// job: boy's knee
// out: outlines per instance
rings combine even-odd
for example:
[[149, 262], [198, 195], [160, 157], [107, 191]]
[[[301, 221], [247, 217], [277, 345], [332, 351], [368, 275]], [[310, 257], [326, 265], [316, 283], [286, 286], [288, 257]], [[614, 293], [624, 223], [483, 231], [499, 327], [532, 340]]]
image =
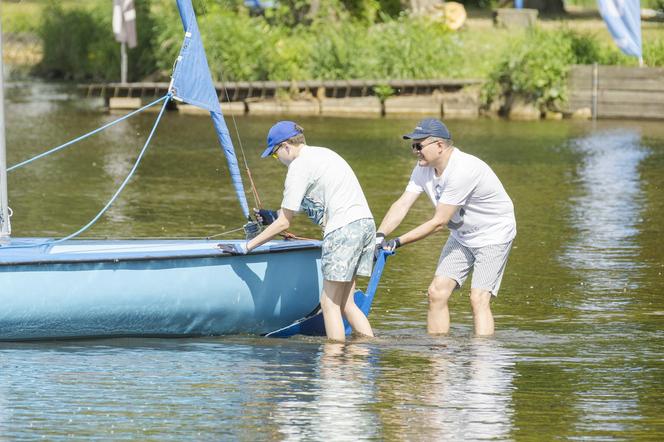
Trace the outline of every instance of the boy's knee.
[[326, 310], [340, 307], [335, 301], [325, 294], [323, 297], [322, 295], [320, 302], [322, 310]]

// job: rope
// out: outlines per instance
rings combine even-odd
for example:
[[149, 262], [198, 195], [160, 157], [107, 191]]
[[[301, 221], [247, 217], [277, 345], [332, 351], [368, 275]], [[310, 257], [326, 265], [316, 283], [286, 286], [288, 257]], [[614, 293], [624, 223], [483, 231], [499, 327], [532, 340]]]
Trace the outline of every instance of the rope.
[[89, 222], [77, 231], [63, 238], [43, 242], [43, 243], [24, 245], [19, 245], [0, 247], [1, 249], [24, 248], [38, 247], [48, 245], [60, 243], [74, 238], [87, 230], [98, 221], [101, 217], [110, 207], [124, 189], [134, 174], [147, 150], [158, 125], [169, 102], [172, 95], [170, 92], [160, 100], [165, 99], [154, 125], [131, 170], [123, 182], [115, 193], [101, 211]]
[[241, 228], [238, 228], [223, 232], [213, 235], [205, 237], [205, 239], [210, 239], [225, 235], [239, 231], [245, 230], [244, 229], [244, 227], [239, 227]]
[[7, 172], [17, 169], [65, 148], [80, 141], [106, 129], [145, 110], [170, 97], [168, 94], [151, 103], [146, 105], [141, 108], [131, 112], [126, 115], [77, 138], [45, 152], [8, 168], [7, 167]]
[[[238, 127], [234, 115], [231, 113], [231, 117], [238, 141], [246, 171], [251, 187], [252, 193], [258, 208], [262, 208], [262, 204], [248, 164], [246, 155], [244, 151]], [[314, 241], [313, 239], [297, 236], [287, 231], [278, 234], [286, 240], [310, 240]], [[222, 82], [222, 86], [227, 102], [230, 102], [230, 97], [224, 81], [223, 72], [220, 76]]]

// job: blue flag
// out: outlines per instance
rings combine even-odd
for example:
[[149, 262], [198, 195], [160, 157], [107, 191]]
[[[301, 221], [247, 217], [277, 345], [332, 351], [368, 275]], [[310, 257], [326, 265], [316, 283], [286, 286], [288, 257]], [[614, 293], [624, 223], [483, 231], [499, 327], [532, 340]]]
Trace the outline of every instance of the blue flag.
[[639, 0], [598, 0], [599, 10], [614, 40], [623, 53], [637, 57], [642, 63], [642, 46], [641, 33], [640, 10], [640, 4]]
[[209, 111], [220, 143], [225, 155], [233, 184], [245, 218], [249, 218], [249, 211], [241, 175], [232, 141], [227, 127], [223, 117], [219, 101], [210, 73], [205, 53], [191, 0], [177, 0], [177, 2], [185, 33], [184, 41], [173, 73], [171, 89], [175, 98]]

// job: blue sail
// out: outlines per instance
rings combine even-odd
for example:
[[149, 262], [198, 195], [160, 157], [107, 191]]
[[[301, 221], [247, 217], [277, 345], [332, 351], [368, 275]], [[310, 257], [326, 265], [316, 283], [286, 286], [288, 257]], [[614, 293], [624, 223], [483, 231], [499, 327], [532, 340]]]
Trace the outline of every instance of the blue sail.
[[229, 132], [223, 117], [216, 91], [212, 81], [205, 53], [191, 0], [176, 0], [185, 31], [185, 38], [173, 72], [172, 89], [175, 98], [209, 111], [220, 143], [225, 155], [233, 184], [245, 218], [249, 218], [249, 211], [238, 162]]

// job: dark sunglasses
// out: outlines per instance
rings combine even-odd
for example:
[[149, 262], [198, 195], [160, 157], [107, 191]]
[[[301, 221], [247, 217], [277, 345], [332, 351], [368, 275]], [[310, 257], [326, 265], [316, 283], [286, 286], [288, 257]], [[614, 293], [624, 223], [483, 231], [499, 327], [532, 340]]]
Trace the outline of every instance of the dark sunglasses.
[[418, 151], [418, 152], [422, 150], [425, 147], [429, 145], [434, 144], [438, 142], [438, 140], [435, 140], [429, 143], [425, 144], [424, 144], [420, 142], [414, 143], [411, 146], [411, 148]]

